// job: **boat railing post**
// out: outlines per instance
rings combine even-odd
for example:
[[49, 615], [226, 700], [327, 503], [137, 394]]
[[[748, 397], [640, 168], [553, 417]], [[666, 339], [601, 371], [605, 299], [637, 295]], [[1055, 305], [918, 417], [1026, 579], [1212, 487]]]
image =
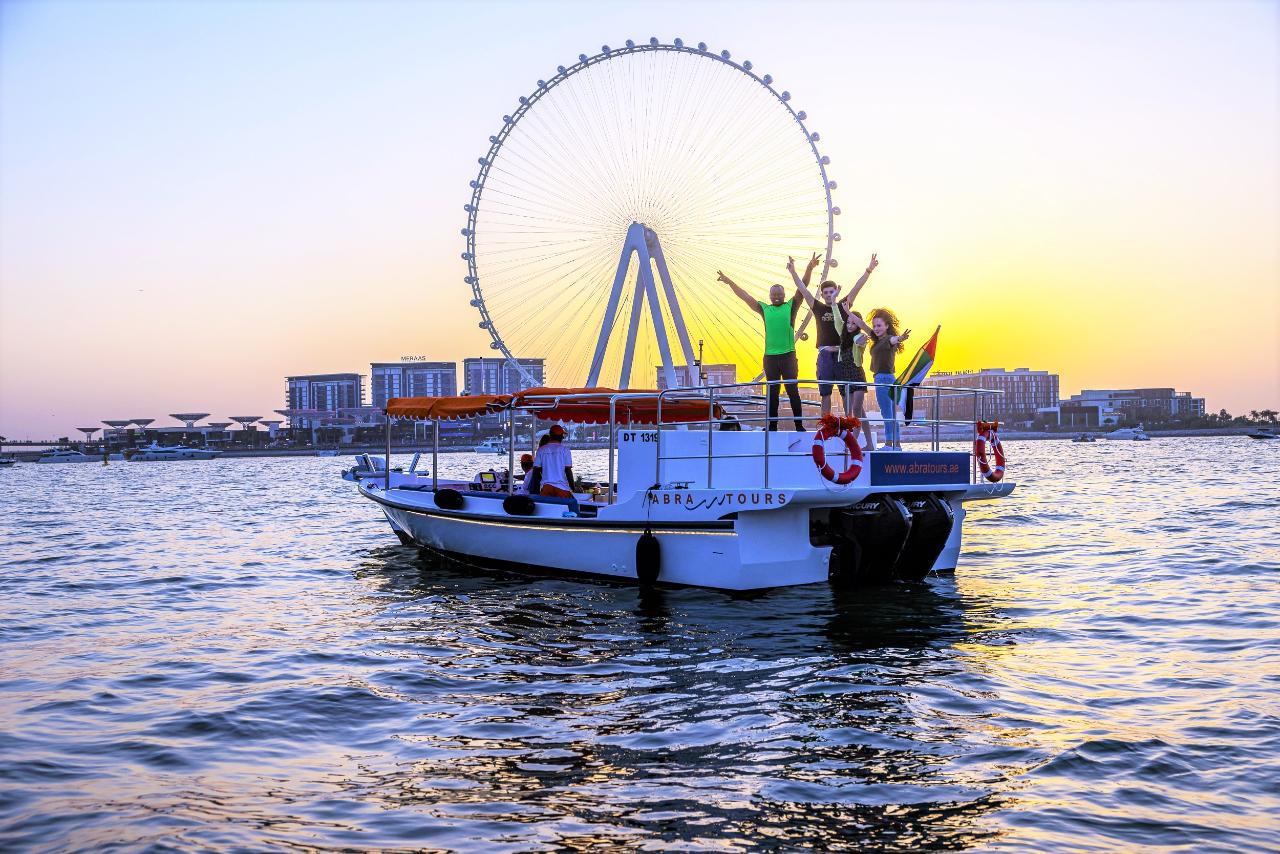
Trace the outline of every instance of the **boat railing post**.
[[609, 406], [609, 439], [608, 464], [607, 503], [611, 505], [615, 499], [615, 464], [616, 432], [615, 428], [616, 414], [616, 396], [611, 396]]
[[763, 462], [763, 487], [767, 489], [769, 485], [769, 440], [772, 424], [768, 412], [768, 403], [769, 397], [773, 389], [773, 381], [766, 380], [766, 411], [764, 437]]
[[[973, 393], [973, 432], [971, 448], [976, 444], [978, 433], [978, 403], [979, 393], [976, 389]], [[977, 459], [971, 450], [970, 454], [971, 458], [971, 483], [977, 483]]]
[[940, 451], [940, 387], [935, 385], [934, 390], [933, 413], [933, 439], [932, 448], [934, 452]]
[[663, 400], [666, 390], [659, 392], [657, 400], [656, 413], [657, 431], [656, 438], [655, 461], [655, 472], [654, 485], [661, 485], [662, 440], [662, 406]]
[[712, 488], [713, 470], [713, 457], [712, 450], [714, 433], [713, 424], [715, 417], [715, 387], [710, 387], [708, 397], [709, 406], [707, 428], [707, 476], [706, 489]]
[[386, 418], [385, 453], [384, 491], [389, 490], [390, 480], [390, 472], [391, 440], [391, 429], [392, 419], [388, 412]]
[[434, 492], [438, 486], [438, 459], [439, 437], [439, 423], [438, 419], [433, 419], [433, 438], [432, 461], [432, 488]]

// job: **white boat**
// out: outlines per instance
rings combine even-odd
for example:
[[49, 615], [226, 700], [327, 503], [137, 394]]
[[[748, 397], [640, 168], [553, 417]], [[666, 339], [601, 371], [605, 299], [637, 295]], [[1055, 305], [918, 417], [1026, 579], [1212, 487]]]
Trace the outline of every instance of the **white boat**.
[[1145, 432], [1142, 424], [1132, 428], [1121, 428], [1105, 434], [1105, 438], [1109, 440], [1118, 440], [1149, 441], [1149, 437]]
[[[919, 581], [931, 572], [955, 569], [959, 558], [966, 502], [1006, 497], [1015, 487], [1010, 481], [988, 482], [975, 473], [972, 453], [931, 450], [868, 454], [850, 483], [839, 485], [820, 474], [812, 450], [816, 440], [811, 434], [727, 429], [715, 395], [718, 388], [746, 397], [748, 385], [656, 392], [533, 390], [469, 405], [462, 398], [398, 398], [388, 416], [436, 422], [441, 417], [477, 417], [496, 410], [522, 410], [544, 420], [610, 425], [609, 479], [595, 489], [560, 498], [511, 494], [505, 473], [480, 473], [470, 484], [417, 476], [411, 483], [388, 472], [358, 479], [358, 493], [378, 506], [401, 541], [474, 566], [601, 576], [621, 580], [746, 590], [839, 580], [860, 582]], [[839, 451], [853, 455], [858, 441], [851, 431]]]
[[130, 461], [168, 461], [209, 460], [214, 459], [220, 455], [221, 451], [205, 448], [193, 448], [181, 445], [171, 446], [162, 446], [154, 442], [151, 445], [139, 448], [126, 458]]
[[507, 440], [503, 438], [492, 437], [482, 441], [471, 449], [478, 453], [493, 453], [507, 455], [509, 446]]
[[1087, 433], [1082, 433], [1072, 439], [1072, 442], [1079, 443], [1092, 443], [1096, 441], [1095, 437], [1091, 434]]
[[[355, 465], [343, 470], [342, 479], [355, 482], [371, 478], [387, 479], [387, 463], [384, 457], [366, 453], [357, 454]], [[407, 472], [400, 467], [390, 468], [390, 480], [393, 485], [419, 486], [424, 483], [431, 484], [430, 472], [418, 468], [422, 455], [418, 452], [413, 458]]]
[[0, 468], [8, 468], [14, 466], [17, 462], [16, 458], [10, 457], [0, 457]]
[[41, 464], [86, 463], [101, 462], [102, 456], [91, 456], [73, 449], [54, 449], [43, 452], [36, 461]]
[[1263, 440], [1280, 438], [1280, 434], [1277, 434], [1274, 430], [1267, 428], [1259, 428], [1247, 434], [1247, 436], [1252, 439]]

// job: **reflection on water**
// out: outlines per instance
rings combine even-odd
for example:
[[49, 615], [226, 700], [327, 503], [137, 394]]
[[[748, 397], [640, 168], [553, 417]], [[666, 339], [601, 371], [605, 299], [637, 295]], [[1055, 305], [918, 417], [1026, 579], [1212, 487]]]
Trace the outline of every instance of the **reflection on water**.
[[[920, 585], [861, 591], [814, 586], [737, 595], [483, 573], [404, 548], [335, 474], [346, 460], [246, 460], [49, 472], [30, 466], [11, 470], [3, 510], [5, 608], [0, 628], [0, 846], [55, 850], [98, 847], [559, 849], [746, 848], [1096, 850], [1147, 848], [1262, 850], [1280, 847], [1275, 821], [1279, 734], [1275, 520], [1275, 449], [1255, 452], [1225, 439], [1113, 447], [1026, 443], [1009, 448], [1024, 490], [1016, 499], [975, 507], [961, 570]], [[459, 454], [445, 464], [463, 471], [476, 461]]]

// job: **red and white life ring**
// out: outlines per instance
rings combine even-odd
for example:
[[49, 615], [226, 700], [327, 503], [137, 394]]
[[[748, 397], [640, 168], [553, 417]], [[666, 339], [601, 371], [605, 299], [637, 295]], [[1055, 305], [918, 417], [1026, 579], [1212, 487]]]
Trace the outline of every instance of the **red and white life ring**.
[[[822, 417], [819, 428], [813, 437], [812, 454], [815, 464], [824, 478], [839, 485], [847, 485], [857, 478], [862, 468], [863, 456], [857, 437], [860, 420], [854, 417], [839, 418], [829, 414]], [[827, 461], [824, 442], [832, 438], [839, 438], [843, 441], [851, 459], [849, 467], [838, 475]]]
[[[1003, 479], [1006, 465], [1006, 458], [998, 434], [998, 422], [981, 422], [977, 424], [978, 435], [974, 443], [974, 454], [977, 459], [980, 472], [988, 482], [997, 482]], [[993, 453], [995, 464], [994, 468], [988, 463], [987, 448], [989, 443]]]

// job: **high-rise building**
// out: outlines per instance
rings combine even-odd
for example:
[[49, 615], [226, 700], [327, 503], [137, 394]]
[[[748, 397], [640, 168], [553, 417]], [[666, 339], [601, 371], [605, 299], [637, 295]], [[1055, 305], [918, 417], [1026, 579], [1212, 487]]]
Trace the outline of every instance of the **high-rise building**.
[[545, 384], [544, 358], [520, 358], [516, 360], [533, 379], [533, 383], [529, 381], [519, 369], [512, 365], [503, 357], [477, 357], [465, 359], [463, 369], [464, 393], [469, 395], [484, 394], [507, 394]]
[[294, 376], [286, 378], [287, 386], [286, 404], [288, 409], [299, 409], [335, 411], [339, 409], [363, 406], [363, 376], [355, 373], [337, 373], [331, 374]]
[[371, 363], [371, 405], [382, 409], [390, 398], [429, 396], [457, 396], [457, 362], [429, 362], [401, 361], [403, 362]]
[[[711, 386], [731, 385], [737, 383], [736, 364], [703, 364], [700, 370], [706, 377], [706, 385]], [[678, 387], [688, 388], [702, 385], [699, 377], [699, 365], [675, 365], [674, 370]], [[663, 366], [655, 366], [655, 387], [659, 390], [664, 390], [668, 387]]]
[[[1059, 398], [1059, 375], [1042, 370], [987, 368], [979, 371], [935, 372], [925, 379], [923, 387], [915, 393], [915, 410], [920, 418], [931, 418], [935, 393], [927, 388], [939, 386], [1001, 391], [1001, 395], [978, 395], [976, 403], [978, 418], [1014, 421], [1032, 421], [1041, 408], [1057, 406]], [[971, 393], [941, 391], [937, 392], [940, 417], [945, 420], [969, 420], [975, 416], [975, 396]]]

